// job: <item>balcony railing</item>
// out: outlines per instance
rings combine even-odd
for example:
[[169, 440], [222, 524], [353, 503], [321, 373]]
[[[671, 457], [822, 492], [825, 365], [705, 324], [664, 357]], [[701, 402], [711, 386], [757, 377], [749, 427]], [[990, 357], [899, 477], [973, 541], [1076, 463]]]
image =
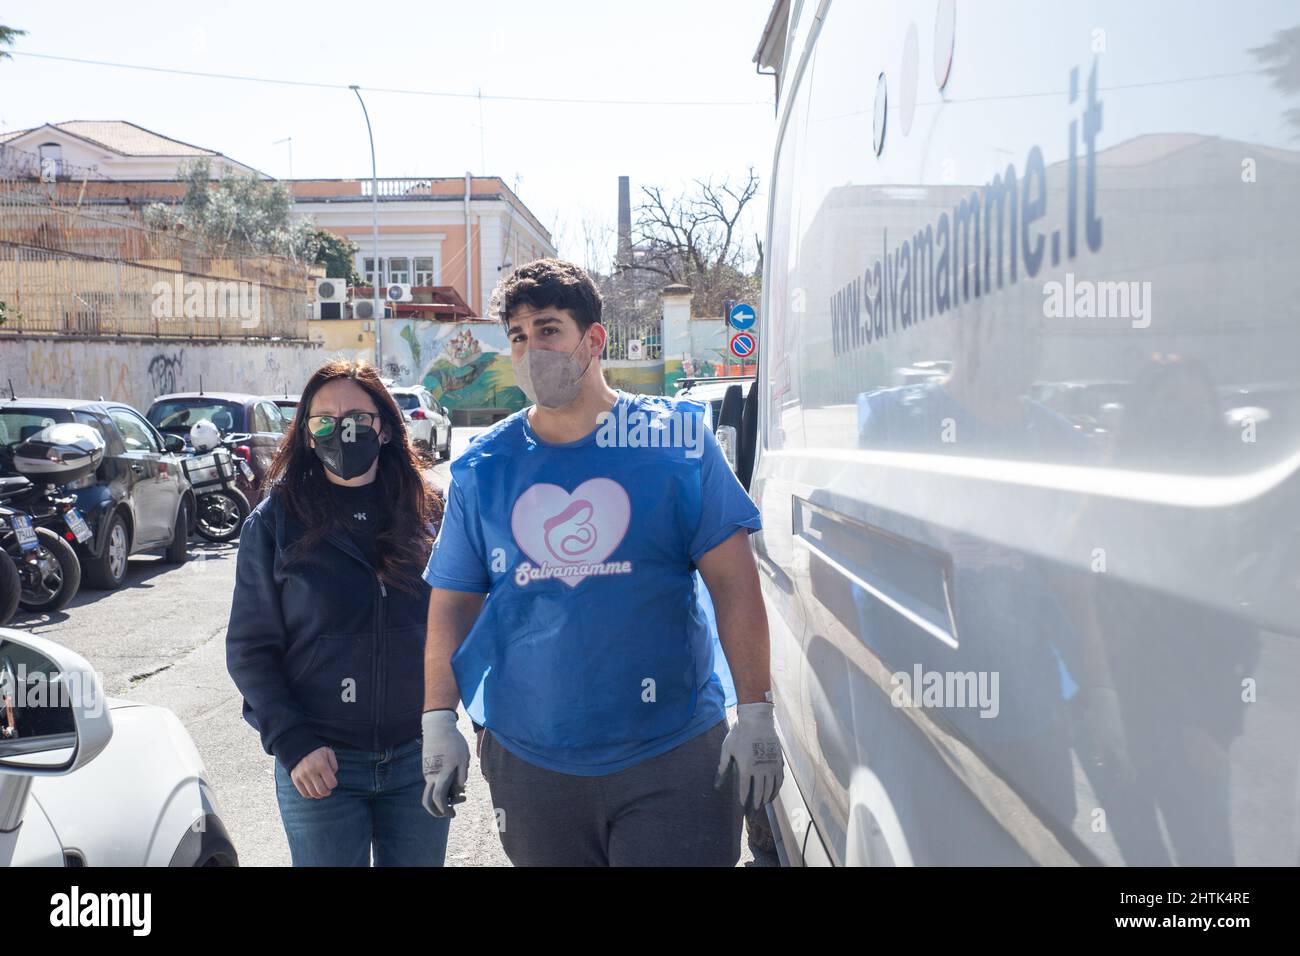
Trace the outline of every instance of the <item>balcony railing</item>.
[[0, 180], [45, 181], [61, 181], [106, 180], [105, 176], [95, 167], [86, 167], [66, 162], [60, 158], [44, 157], [0, 143]]
[[379, 197], [427, 196], [432, 194], [432, 181], [428, 178], [381, 178], [376, 181], [369, 179], [361, 180], [362, 196], [369, 198], [372, 194], [372, 185], [377, 184]]

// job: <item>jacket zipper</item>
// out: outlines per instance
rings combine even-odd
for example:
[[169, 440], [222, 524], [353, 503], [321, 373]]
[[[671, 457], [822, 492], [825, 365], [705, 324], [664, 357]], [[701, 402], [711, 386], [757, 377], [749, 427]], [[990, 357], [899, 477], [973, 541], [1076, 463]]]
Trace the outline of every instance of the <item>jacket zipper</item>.
[[382, 735], [380, 702], [382, 693], [383, 643], [385, 611], [384, 601], [387, 597], [387, 590], [380, 576], [367, 561], [340, 544], [336, 543], [340, 550], [352, 557], [371, 571], [378, 586], [379, 596], [376, 602], [375, 641], [372, 659], [372, 678], [370, 689], [372, 693], [371, 716], [373, 731], [373, 751], [381, 751], [380, 742]]
[[384, 656], [383, 648], [384, 638], [385, 600], [387, 596], [386, 587], [376, 571], [375, 577], [380, 592], [377, 602], [375, 657], [372, 663], [373, 679], [372, 724], [374, 728], [374, 751], [378, 753], [381, 749], [382, 725], [383, 666]]

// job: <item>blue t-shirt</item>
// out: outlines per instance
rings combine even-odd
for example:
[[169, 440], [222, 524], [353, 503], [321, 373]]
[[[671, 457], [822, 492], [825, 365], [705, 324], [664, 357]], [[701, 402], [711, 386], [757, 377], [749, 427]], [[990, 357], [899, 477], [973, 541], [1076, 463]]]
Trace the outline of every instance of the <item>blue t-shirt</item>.
[[478, 618], [451, 662], [468, 713], [519, 758], [554, 771], [582, 775], [610, 774], [667, 751], [724, 719], [724, 693], [713, 667], [713, 640], [697, 591], [695, 562], [740, 529], [759, 530], [759, 513], [726, 463], [697, 403], [621, 393], [609, 418], [584, 439], [560, 444], [543, 442], [529, 426], [526, 410], [511, 415], [477, 438], [453, 465], [445, 517], [424, 577], [432, 587], [488, 594]]

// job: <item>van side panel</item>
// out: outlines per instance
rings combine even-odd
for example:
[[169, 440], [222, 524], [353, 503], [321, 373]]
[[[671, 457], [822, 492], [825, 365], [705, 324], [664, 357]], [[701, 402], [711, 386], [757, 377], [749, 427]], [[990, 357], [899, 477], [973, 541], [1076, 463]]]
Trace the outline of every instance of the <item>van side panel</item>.
[[792, 770], [833, 863], [1296, 865], [1300, 858], [1300, 499], [1300, 98], [1283, 80], [1300, 69], [1300, 14], [1287, 2], [1261, 2], [1239, 16], [1212, 2], [1037, 4], [1016, 0], [992, 6], [951, 4], [833, 0], [819, 22], [801, 23], [785, 59], [760, 332], [760, 437], [752, 491], [765, 519], [756, 543], [773, 634], [776, 707]]

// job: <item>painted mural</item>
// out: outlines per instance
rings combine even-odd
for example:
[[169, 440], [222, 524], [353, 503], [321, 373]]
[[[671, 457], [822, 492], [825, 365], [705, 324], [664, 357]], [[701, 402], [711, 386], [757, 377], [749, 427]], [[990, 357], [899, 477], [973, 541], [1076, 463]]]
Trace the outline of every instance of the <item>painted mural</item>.
[[527, 404], [523, 391], [516, 385], [504, 329], [496, 322], [472, 322], [440, 323], [421, 320], [390, 320], [383, 323], [383, 346], [385, 370], [403, 384], [422, 384], [430, 390], [438, 403], [452, 409], [475, 409], [494, 408], [518, 410]]

